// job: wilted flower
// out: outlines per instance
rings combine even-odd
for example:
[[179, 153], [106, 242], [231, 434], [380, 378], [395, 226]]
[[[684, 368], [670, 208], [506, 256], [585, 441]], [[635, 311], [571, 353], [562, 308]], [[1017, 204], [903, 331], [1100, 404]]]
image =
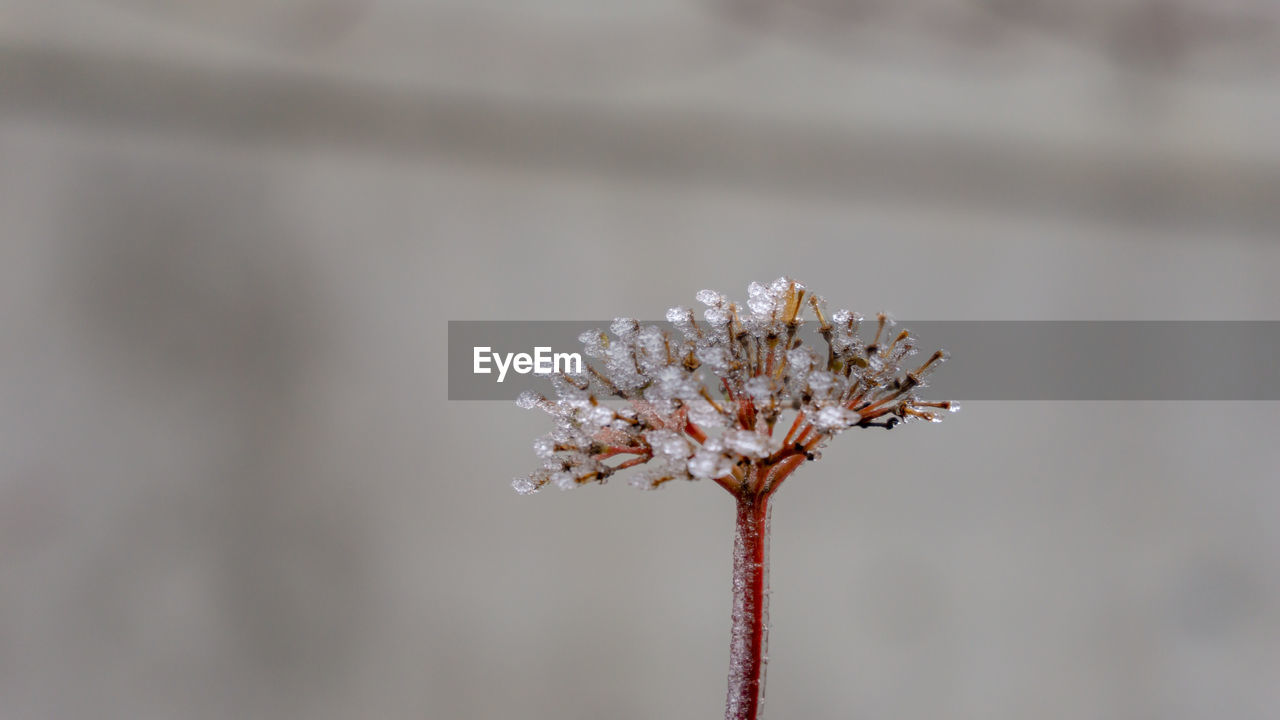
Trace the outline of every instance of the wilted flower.
[[[679, 306], [666, 312], [674, 333], [627, 318], [615, 319], [608, 334], [596, 328], [579, 336], [587, 354], [599, 367], [587, 363], [580, 375], [553, 375], [556, 400], [528, 391], [516, 403], [523, 408], [541, 408], [553, 417], [556, 428], [533, 444], [544, 466], [512, 483], [517, 492], [531, 494], [550, 484], [566, 490], [591, 481], [602, 482], [623, 469], [638, 468], [633, 484], [653, 489], [673, 480], [711, 479], [735, 496], [738, 508], [733, 561], [733, 606], [726, 720], [757, 720], [762, 703], [767, 639], [769, 498], [799, 465], [818, 458], [820, 449], [834, 436], [850, 428], [889, 427], [916, 419], [940, 421], [940, 410], [957, 410], [955, 403], [921, 400], [916, 393], [947, 356], [940, 350], [913, 368], [906, 363], [916, 352], [914, 339], [882, 314], [864, 331], [859, 315], [843, 310], [828, 314], [823, 299], [784, 276], [767, 285], [751, 283], [745, 309], [710, 289], [696, 294], [706, 307], [699, 323], [693, 310]], [[825, 342], [825, 352], [805, 345], [798, 333], [808, 316]]]
[[[785, 276], [768, 284], [751, 283], [745, 309], [710, 289], [699, 292], [696, 298], [706, 306], [701, 323], [692, 309], [675, 306], [665, 315], [679, 335], [626, 317], [613, 321], [609, 333], [594, 329], [579, 336], [588, 357], [597, 359], [598, 368], [588, 362], [582, 374], [555, 376], [556, 400], [525, 392], [517, 402], [523, 408], [542, 408], [554, 417], [555, 430], [535, 442], [535, 452], [545, 460], [541, 468], [512, 482], [517, 491], [530, 494], [552, 483], [566, 490], [591, 481], [602, 482], [621, 469], [643, 466], [631, 484], [651, 489], [673, 480], [711, 479], [735, 494], [770, 492], [802, 462], [814, 459], [830, 438], [852, 427], [889, 427], [915, 419], [940, 421], [940, 410], [957, 410], [956, 403], [921, 400], [916, 393], [947, 355], [938, 351], [910, 370], [906, 360], [917, 353], [914, 338], [881, 314], [864, 329], [861, 316], [845, 310], [827, 313], [824, 300]], [[827, 348], [817, 352], [803, 343], [797, 332], [806, 321], [815, 322]], [[623, 401], [616, 410], [601, 404], [605, 401]]]

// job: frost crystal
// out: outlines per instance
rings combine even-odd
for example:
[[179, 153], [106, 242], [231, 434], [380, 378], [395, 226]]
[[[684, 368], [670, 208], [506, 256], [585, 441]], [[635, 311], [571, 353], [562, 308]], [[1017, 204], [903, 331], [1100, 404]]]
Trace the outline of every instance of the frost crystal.
[[553, 474], [552, 480], [559, 489], [564, 490], [570, 490], [576, 488], [578, 483], [577, 477], [573, 473], [566, 471]]
[[603, 357], [608, 346], [608, 337], [598, 329], [585, 332], [580, 335], [578, 339], [584, 346], [585, 353], [590, 357]]
[[819, 371], [811, 374], [809, 380], [810, 388], [814, 394], [825, 396], [837, 385], [837, 376], [830, 372], [826, 371]]
[[722, 427], [726, 424], [727, 420], [717, 409], [708, 402], [699, 398], [691, 403], [688, 408], [688, 416], [690, 421], [696, 425], [707, 427]]
[[718, 307], [711, 307], [704, 311], [704, 317], [706, 321], [712, 325], [717, 327], [726, 325], [731, 318], [730, 313], [725, 309]]
[[697, 292], [695, 296], [698, 302], [711, 306], [722, 306], [728, 303], [726, 296], [716, 291], [704, 289]]
[[732, 460], [722, 452], [713, 451], [703, 448], [689, 461], [688, 470], [693, 477], [701, 479], [713, 479], [730, 473], [733, 466]]
[[639, 332], [639, 324], [637, 320], [630, 318], [617, 318], [612, 323], [610, 327], [611, 332], [623, 340], [631, 340]]
[[760, 434], [753, 430], [734, 429], [725, 433], [724, 440], [727, 447], [731, 450], [745, 457], [754, 458], [765, 457], [768, 453], [770, 443], [768, 437]]
[[756, 316], [769, 317], [777, 304], [771, 295], [768, 288], [757, 282], [752, 282], [748, 288], [748, 307]]
[[[896, 332], [888, 315], [877, 315], [874, 324], [847, 310], [828, 311], [825, 300], [786, 277], [749, 285], [747, 302], [740, 306], [714, 290], [700, 290], [695, 297], [705, 307], [702, 324], [688, 307], [673, 307], [665, 313], [676, 334], [623, 317], [612, 322], [607, 333], [595, 328], [580, 335], [587, 356], [597, 361], [578, 375], [553, 374], [555, 400], [527, 391], [516, 402], [522, 408], [540, 408], [551, 414], [555, 428], [532, 445], [544, 467], [511, 483], [516, 491], [526, 495], [551, 485], [568, 490], [589, 482], [604, 482], [617, 471], [643, 465], [630, 484], [652, 490], [672, 480], [711, 479], [734, 492], [769, 490], [799, 463], [816, 459], [829, 439], [851, 427], [890, 427], [915, 419], [939, 422], [944, 412], [958, 410], [957, 403], [920, 400], [916, 393], [947, 356], [940, 350], [913, 369], [902, 364], [916, 352], [915, 339], [906, 331]], [[815, 321], [827, 348], [805, 346], [797, 332], [803, 323]]]
[[710, 369], [718, 374], [727, 371], [731, 358], [730, 354], [724, 347], [716, 346], [699, 347], [696, 353], [696, 357]]
[[533, 447], [536, 455], [542, 458], [548, 458], [553, 456], [555, 451], [555, 444], [554, 439], [547, 437], [543, 437], [534, 441]]
[[689, 457], [691, 449], [689, 442], [680, 434], [671, 430], [662, 429], [646, 432], [645, 437], [657, 456], [663, 458], [671, 460], [682, 460]]
[[772, 393], [772, 383], [768, 377], [758, 376], [749, 379], [744, 384], [745, 391], [750, 396], [757, 406], [768, 406]]
[[847, 427], [857, 422], [861, 419], [858, 413], [848, 409], [836, 406], [828, 406], [821, 409], [814, 417], [813, 425], [820, 430], [831, 431]]

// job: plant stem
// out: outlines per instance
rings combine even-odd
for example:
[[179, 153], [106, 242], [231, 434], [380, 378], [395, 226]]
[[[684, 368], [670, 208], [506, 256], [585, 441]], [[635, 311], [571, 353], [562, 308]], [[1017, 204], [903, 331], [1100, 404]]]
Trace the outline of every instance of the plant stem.
[[768, 494], [745, 490], [737, 495], [737, 514], [734, 549], [733, 576], [733, 600], [730, 665], [725, 720], [757, 720], [762, 717], [767, 658], [768, 606], [768, 542], [770, 507]]

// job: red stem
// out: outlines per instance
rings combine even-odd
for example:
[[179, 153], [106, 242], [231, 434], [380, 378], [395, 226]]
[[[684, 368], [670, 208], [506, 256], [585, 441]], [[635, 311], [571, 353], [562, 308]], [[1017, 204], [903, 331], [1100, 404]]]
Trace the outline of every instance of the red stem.
[[768, 601], [768, 541], [770, 508], [767, 494], [745, 491], [738, 495], [733, 571], [733, 602], [730, 667], [725, 718], [729, 720], [759, 720], [764, 699], [765, 669], [767, 661]]

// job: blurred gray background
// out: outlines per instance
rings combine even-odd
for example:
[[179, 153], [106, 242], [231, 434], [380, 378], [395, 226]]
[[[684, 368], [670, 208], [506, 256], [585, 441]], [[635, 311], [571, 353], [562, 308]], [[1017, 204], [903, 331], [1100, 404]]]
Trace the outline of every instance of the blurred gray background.
[[[519, 498], [507, 484], [535, 464], [529, 445], [546, 420], [507, 404], [446, 401], [446, 320], [653, 318], [707, 286], [741, 297], [748, 282], [790, 273], [844, 307], [922, 319], [1280, 319], [1280, 7], [1263, 0], [915, 0], [661, 0], [646, 2], [0, 0], [0, 719], [471, 718], [719, 718], [726, 684], [732, 504], [716, 486], [696, 483], [644, 494], [621, 484]], [[777, 496], [769, 710], [773, 718], [1075, 719], [1275, 718], [1280, 712], [1280, 537], [1276, 403], [1010, 403], [972, 403], [943, 425], [845, 435]]]

